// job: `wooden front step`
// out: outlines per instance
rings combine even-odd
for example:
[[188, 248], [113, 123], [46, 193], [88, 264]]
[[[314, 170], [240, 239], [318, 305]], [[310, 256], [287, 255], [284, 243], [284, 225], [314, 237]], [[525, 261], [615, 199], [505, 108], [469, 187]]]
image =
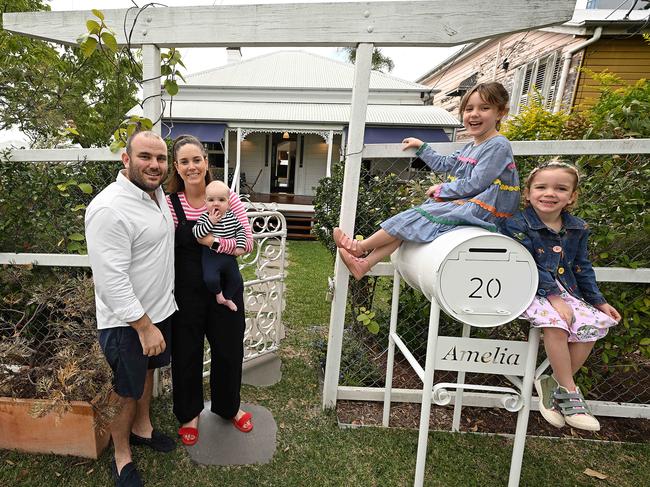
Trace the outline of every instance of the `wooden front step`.
[[311, 240], [315, 239], [311, 233], [314, 221], [315, 221], [313, 212], [308, 212], [282, 211], [285, 217], [287, 224], [287, 239], [306, 239]]

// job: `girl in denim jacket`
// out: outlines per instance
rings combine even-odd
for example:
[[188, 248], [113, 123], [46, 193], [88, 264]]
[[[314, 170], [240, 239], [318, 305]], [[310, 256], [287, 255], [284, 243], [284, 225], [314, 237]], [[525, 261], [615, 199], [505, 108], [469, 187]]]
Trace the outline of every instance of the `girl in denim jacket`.
[[539, 407], [542, 416], [555, 427], [562, 427], [566, 423], [573, 427], [594, 431], [600, 430], [599, 422], [591, 413], [580, 390], [574, 383], [573, 376], [583, 365], [597, 340], [605, 336], [609, 327], [616, 325], [621, 318], [617, 310], [607, 303], [597, 287], [594, 271], [588, 257], [588, 225], [582, 220], [570, 214], [567, 210], [577, 201], [579, 174], [574, 166], [555, 160], [535, 168], [527, 179], [524, 192], [527, 207], [505, 222], [501, 232], [520, 241], [535, 258], [539, 276], [539, 285], [536, 297], [522, 316], [534, 326], [544, 329], [544, 346], [553, 371], [553, 376], [542, 375], [535, 383], [540, 402]]
[[359, 280], [376, 264], [397, 249], [403, 241], [420, 242], [431, 242], [442, 234], [462, 226], [479, 226], [495, 232], [499, 221], [512, 215], [519, 205], [519, 179], [509, 141], [498, 132], [501, 119], [507, 114], [508, 93], [500, 83], [490, 82], [476, 85], [465, 94], [459, 107], [464, 127], [473, 140], [460, 150], [448, 156], [439, 155], [430, 147], [417, 138], [409, 137], [402, 141], [402, 149], [417, 148], [417, 154], [433, 171], [447, 173], [447, 181], [430, 187], [426, 193], [428, 198], [423, 204], [400, 213], [381, 223], [381, 229], [363, 241], [355, 240], [346, 235], [338, 228], [334, 229], [333, 238], [344, 263], [355, 279]]

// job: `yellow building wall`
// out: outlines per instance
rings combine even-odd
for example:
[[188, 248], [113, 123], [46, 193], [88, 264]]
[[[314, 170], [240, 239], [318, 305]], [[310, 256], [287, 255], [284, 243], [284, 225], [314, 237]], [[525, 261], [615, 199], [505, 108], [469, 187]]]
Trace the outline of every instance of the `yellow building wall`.
[[[606, 70], [619, 76], [624, 84], [634, 84], [640, 79], [650, 79], [650, 44], [646, 43], [641, 36], [638, 35], [627, 39], [603, 39], [586, 48], [582, 62], [582, 67], [587, 68], [595, 72], [602, 72]], [[600, 93], [597, 82], [586, 73], [580, 72], [575, 94], [573, 106], [589, 106], [594, 104]]]

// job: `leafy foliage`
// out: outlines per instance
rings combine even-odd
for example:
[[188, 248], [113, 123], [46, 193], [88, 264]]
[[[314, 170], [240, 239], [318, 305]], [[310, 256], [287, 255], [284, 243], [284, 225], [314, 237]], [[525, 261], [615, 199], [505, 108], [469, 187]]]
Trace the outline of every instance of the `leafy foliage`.
[[375, 334], [379, 333], [379, 323], [375, 319], [376, 313], [364, 307], [359, 308], [360, 313], [356, 319], [360, 322], [367, 328], [370, 333]]
[[[348, 330], [344, 330], [343, 337], [339, 379], [339, 383], [348, 386], [362, 386], [383, 381], [383, 373], [379, 365], [372, 359], [366, 346], [362, 343]], [[326, 366], [327, 342], [325, 338], [321, 337], [313, 342], [311, 346], [313, 356], [312, 360], [324, 371]]]
[[585, 138], [611, 138], [648, 137], [650, 133], [650, 119], [647, 115], [650, 110], [650, 83], [644, 79], [639, 80], [635, 84], [621, 87], [622, 81], [618, 76], [607, 72], [601, 73], [595, 73], [588, 70], [583, 70], [600, 82], [600, 96], [597, 104], [592, 107], [587, 113], [590, 125], [585, 134]]
[[82, 161], [78, 164], [68, 163], [44, 163], [16, 162], [7, 159], [0, 154], [0, 213], [4, 216], [0, 220], [0, 248], [4, 252], [54, 252], [85, 253], [84, 220], [85, 207], [96, 193], [114, 180], [121, 162]]
[[[108, 145], [111, 134], [120, 123], [126, 111], [136, 104], [137, 83], [128, 74], [133, 67], [126, 58], [114, 62], [106, 56], [83, 56], [89, 50], [88, 43], [80, 48], [54, 46], [49, 43], [10, 33], [0, 30], [0, 129], [19, 128], [31, 141], [31, 145], [37, 147], [50, 147], [66, 141], [78, 143], [84, 147]], [[15, 0], [5, 4], [3, 10], [7, 12], [42, 11], [51, 10], [43, 0]], [[106, 32], [99, 32], [104, 43], [97, 46], [114, 46]]]
[[[411, 203], [408, 187], [393, 173], [383, 175], [375, 174], [364, 168], [362, 172], [358, 195], [356, 212], [357, 218], [355, 229], [356, 234], [363, 237], [369, 236], [379, 228], [380, 223], [396, 213], [410, 207]], [[313, 231], [317, 238], [334, 254], [336, 250], [330, 231], [339, 224], [340, 210], [345, 164], [341, 162], [332, 166], [331, 177], [322, 179], [319, 183], [314, 200], [314, 209], [316, 222]]]
[[[78, 143], [84, 147], [111, 145], [113, 151], [125, 147], [127, 137], [138, 129], [149, 130], [155, 122], [139, 115], [126, 117], [126, 112], [139, 103], [135, 95], [142, 82], [142, 66], [139, 52], [133, 55], [128, 47], [119, 48], [115, 33], [104, 23], [104, 14], [98, 10], [92, 10], [92, 17], [86, 21], [86, 31], [80, 34], [78, 47], [57, 47], [51, 44], [0, 30], [0, 64], [3, 68], [0, 74], [0, 129], [17, 128], [27, 135], [34, 147], [51, 147], [66, 142]], [[179, 50], [172, 48], [161, 53], [161, 74], [163, 87], [171, 97], [178, 93], [177, 79], [184, 79], [179, 69], [184, 67]], [[41, 0], [16, 0], [6, 7], [6, 12], [47, 11], [50, 7]]]
[[[394, 63], [391, 58], [385, 55], [380, 48], [373, 48], [371, 64], [371, 68], [374, 70], [384, 72], [391, 72], [394, 68]], [[346, 54], [348, 63], [356, 64], [356, 48], [347, 47], [339, 49]]]

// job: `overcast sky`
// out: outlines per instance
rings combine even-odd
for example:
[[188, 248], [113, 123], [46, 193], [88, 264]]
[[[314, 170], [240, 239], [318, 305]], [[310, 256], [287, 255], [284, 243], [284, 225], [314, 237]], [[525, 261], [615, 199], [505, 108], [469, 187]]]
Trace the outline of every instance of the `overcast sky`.
[[[395, 66], [390, 74], [403, 79], [413, 81], [430, 70], [459, 48], [405, 48], [382, 48], [383, 53], [391, 58]], [[225, 48], [195, 48], [193, 49], [181, 49], [183, 61], [187, 68], [187, 74], [221, 66], [226, 64], [226, 55]], [[149, 2], [142, 0], [46, 0], [53, 10], [79, 10], [128, 8], [135, 4], [142, 6]], [[305, 3], [316, 2], [325, 0], [294, 0], [293, 2], [285, 0], [159, 0], [159, 2], [171, 7], [199, 5], [246, 4], [277, 3]], [[335, 48], [302, 48], [305, 50], [343, 61], [345, 56]], [[278, 50], [283, 48], [253, 48], [246, 47], [242, 49], [242, 58], [247, 59]], [[21, 140], [20, 133], [0, 131], [0, 146]], [[326, 0], [329, 2], [351, 1], [349, 0]], [[284, 48], [294, 50], [299, 48]]]

